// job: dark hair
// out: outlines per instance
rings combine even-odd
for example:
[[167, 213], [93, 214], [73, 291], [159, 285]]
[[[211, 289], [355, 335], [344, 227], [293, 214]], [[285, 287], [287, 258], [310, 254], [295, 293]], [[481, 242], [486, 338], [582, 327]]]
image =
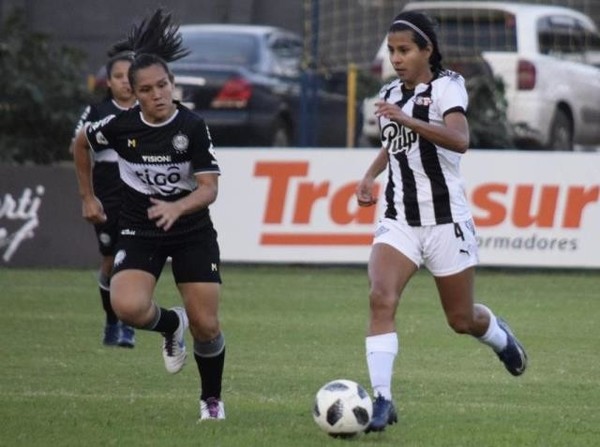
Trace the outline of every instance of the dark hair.
[[155, 11], [151, 17], [132, 27], [125, 40], [116, 43], [111, 50], [116, 57], [121, 54], [129, 56], [132, 63], [128, 73], [129, 82], [133, 89], [135, 82], [135, 75], [138, 70], [157, 64], [163, 67], [172, 80], [173, 76], [167, 64], [172, 61], [177, 60], [189, 54], [189, 50], [183, 48], [181, 35], [179, 31], [179, 26], [171, 23], [171, 14], [165, 14], [161, 8]]
[[[105, 72], [107, 80], [112, 77], [111, 73], [114, 65], [118, 62], [123, 61], [132, 62], [134, 58], [134, 52], [127, 50], [118, 50], [118, 44], [116, 44], [107, 53], [109, 57], [105, 65]], [[112, 99], [113, 97], [112, 91], [110, 88], [106, 88], [106, 99]]]
[[[429, 43], [432, 47], [432, 53], [429, 59], [430, 65], [433, 73], [438, 73], [444, 70], [442, 63], [443, 58], [439, 50], [435, 23], [426, 15], [422, 13], [413, 11], [406, 11], [397, 15], [390, 26], [388, 32], [411, 31], [413, 36], [413, 40], [420, 49], [425, 49]], [[412, 26], [405, 23], [396, 23], [399, 21], [409, 22]], [[426, 38], [421, 34], [422, 32]]]

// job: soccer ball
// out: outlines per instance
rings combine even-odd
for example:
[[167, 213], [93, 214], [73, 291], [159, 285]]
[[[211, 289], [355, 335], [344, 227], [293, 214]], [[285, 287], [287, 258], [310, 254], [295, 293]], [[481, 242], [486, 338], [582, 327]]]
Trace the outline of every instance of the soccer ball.
[[352, 437], [364, 431], [367, 427], [371, 419], [373, 409], [372, 400], [364, 388], [359, 384], [351, 380], [339, 379], [327, 383], [319, 389], [316, 395], [313, 411], [313, 417], [318, 426], [333, 437]]

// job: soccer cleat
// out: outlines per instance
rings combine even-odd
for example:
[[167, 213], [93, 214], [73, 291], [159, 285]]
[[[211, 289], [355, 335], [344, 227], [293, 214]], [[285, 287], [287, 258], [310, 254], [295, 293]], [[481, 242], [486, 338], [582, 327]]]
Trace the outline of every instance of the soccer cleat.
[[503, 350], [497, 353], [498, 357], [503, 363], [506, 369], [514, 376], [518, 376], [524, 373], [526, 369], [528, 360], [526, 352], [521, 344], [515, 336], [507, 323], [502, 318], [497, 318], [498, 325], [507, 335], [507, 345]]
[[221, 420], [225, 419], [224, 405], [222, 401], [214, 397], [210, 397], [205, 400], [200, 400], [200, 421], [207, 420]]
[[398, 421], [397, 413], [393, 402], [384, 398], [384, 397], [379, 394], [373, 403], [373, 412], [371, 420], [365, 432], [367, 433], [372, 432], [379, 432], [384, 431], [387, 425], [392, 425]]
[[135, 344], [135, 333], [133, 327], [127, 325], [121, 322], [119, 323], [120, 329], [120, 333], [118, 341], [118, 346], [128, 348], [134, 348]]
[[118, 345], [120, 329], [118, 323], [110, 324], [107, 323], [104, 328], [104, 333], [103, 344], [106, 346], [116, 346]]
[[163, 334], [164, 339], [162, 348], [165, 367], [169, 373], [175, 374], [183, 368], [187, 356], [186, 351], [184, 335], [188, 325], [188, 319], [184, 309], [180, 307], [175, 307], [170, 309], [177, 313], [180, 321], [177, 330], [172, 334]]

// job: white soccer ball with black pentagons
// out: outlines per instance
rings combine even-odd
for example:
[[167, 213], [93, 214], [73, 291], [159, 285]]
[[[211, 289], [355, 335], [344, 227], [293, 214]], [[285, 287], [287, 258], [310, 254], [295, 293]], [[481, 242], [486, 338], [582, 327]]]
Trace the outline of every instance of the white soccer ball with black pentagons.
[[319, 389], [316, 395], [313, 411], [313, 417], [318, 426], [330, 435], [336, 437], [349, 437], [363, 432], [367, 427], [371, 419], [373, 407], [371, 399], [366, 390], [359, 384], [351, 380], [339, 379], [327, 383]]

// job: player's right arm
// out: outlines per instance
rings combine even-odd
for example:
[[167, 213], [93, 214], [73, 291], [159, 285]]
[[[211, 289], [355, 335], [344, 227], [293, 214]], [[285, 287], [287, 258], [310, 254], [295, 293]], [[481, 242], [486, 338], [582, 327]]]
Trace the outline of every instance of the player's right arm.
[[386, 167], [388, 162], [388, 150], [383, 146], [374, 160], [367, 170], [362, 180], [358, 184], [356, 190], [356, 197], [359, 206], [367, 207], [376, 204], [378, 198], [374, 196], [374, 184], [376, 179]]
[[92, 179], [92, 159], [86, 134], [86, 128], [84, 127], [77, 132], [72, 142], [73, 156], [77, 177], [79, 192], [82, 202], [82, 216], [91, 223], [101, 223], [107, 220], [101, 203], [95, 195]]

